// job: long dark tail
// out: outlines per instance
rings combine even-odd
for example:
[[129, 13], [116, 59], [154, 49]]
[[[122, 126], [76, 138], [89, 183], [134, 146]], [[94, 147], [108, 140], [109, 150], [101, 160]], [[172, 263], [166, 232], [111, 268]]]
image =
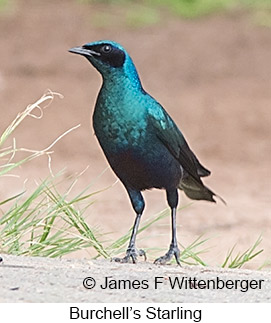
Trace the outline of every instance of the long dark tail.
[[219, 199], [226, 205], [226, 202], [219, 196], [213, 192], [207, 187], [206, 187], [200, 179], [199, 181], [190, 176], [191, 175], [187, 175], [183, 177], [179, 184], [179, 189], [183, 190], [186, 195], [190, 198], [196, 200], [205, 200], [216, 203], [216, 200], [213, 198], [216, 197]]

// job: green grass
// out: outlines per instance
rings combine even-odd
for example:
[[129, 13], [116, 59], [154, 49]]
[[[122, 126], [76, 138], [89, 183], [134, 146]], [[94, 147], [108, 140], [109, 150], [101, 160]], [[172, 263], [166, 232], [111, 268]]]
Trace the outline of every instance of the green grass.
[[267, 11], [271, 9], [271, 1], [269, 0], [212, 0], [146, 0], [146, 2], [150, 3], [152, 6], [159, 5], [169, 9], [173, 13], [179, 16], [187, 18], [197, 18], [203, 16], [208, 15], [219, 12], [223, 12], [242, 9], [245, 10], [251, 10], [257, 12], [258, 10], [262, 10]]
[[263, 249], [257, 251], [258, 246], [259, 246], [262, 241], [261, 235], [252, 246], [252, 247], [243, 252], [238, 252], [234, 257], [233, 254], [234, 250], [236, 247], [236, 245], [234, 245], [227, 255], [225, 260], [221, 267], [224, 268], [226, 267], [231, 268], [240, 268], [245, 264], [250, 261], [258, 255], [263, 252]]
[[85, 4], [90, 3], [98, 4], [99, 6], [95, 8], [95, 12], [91, 19], [91, 23], [96, 27], [104, 28], [118, 26], [124, 26], [132, 28], [141, 28], [157, 24], [164, 24], [169, 18], [169, 14], [179, 17], [190, 19], [194, 19], [217, 13], [226, 12], [230, 12], [238, 10], [246, 11], [252, 16], [252, 21], [259, 25], [271, 27], [271, 0], [259, 0], [255, 1], [251, 0], [140, 0], [77, 0], [77, 1]]
[[0, 10], [1, 10], [8, 4], [9, 0], [0, 0]]
[[142, 26], [150, 26], [156, 24], [160, 21], [160, 15], [158, 10], [154, 7], [139, 4], [139, 5], [128, 8], [127, 9], [125, 15], [125, 22], [127, 26], [135, 28], [138, 28]]
[[156, 1], [152, 0], [147, 0], [153, 5], [159, 5], [169, 9], [173, 13], [180, 16], [187, 18], [196, 18], [202, 16], [211, 14], [219, 11], [231, 9], [236, 2], [235, 0], [160, 0]]
[[91, 24], [98, 28], [109, 28], [113, 26], [116, 27], [121, 27], [126, 26], [132, 29], [144, 27], [154, 25], [160, 21], [160, 15], [159, 10], [155, 7], [150, 6], [143, 3], [129, 3], [128, 5], [120, 6], [118, 3], [98, 9], [93, 12], [91, 18]]
[[[52, 257], [60, 257], [84, 249], [90, 258], [110, 258], [125, 253], [132, 229], [115, 241], [110, 240], [110, 235], [95, 227], [90, 226], [91, 221], [89, 217], [91, 209], [95, 207], [95, 198], [100, 192], [92, 191], [92, 185], [88, 186], [79, 194], [72, 197], [74, 187], [80, 179], [81, 174], [63, 178], [63, 173], [55, 175], [51, 174], [48, 178], [40, 182], [31, 193], [23, 191], [15, 196], [7, 197], [0, 203], [0, 253], [6, 253], [16, 255]], [[48, 156], [50, 170], [51, 149], [62, 137], [79, 126], [73, 127], [60, 136], [46, 149], [39, 151], [28, 149], [17, 148], [13, 138], [13, 145], [5, 147], [14, 132], [23, 122], [28, 117], [41, 118], [44, 111], [58, 94], [49, 91], [36, 102], [28, 106], [23, 112], [18, 114], [12, 123], [5, 129], [0, 138], [0, 179], [2, 183], [12, 170], [44, 154]], [[180, 259], [183, 264], [194, 265], [208, 266], [201, 256], [211, 251], [204, 246], [209, 239], [200, 236], [186, 246], [180, 244], [181, 252]], [[235, 246], [231, 249], [221, 267], [240, 268], [264, 251], [257, 249], [262, 241], [261, 236], [248, 250], [234, 254]], [[147, 237], [142, 238], [142, 233], [161, 220], [171, 215], [168, 208], [141, 223], [137, 240], [139, 244]], [[160, 255], [167, 250], [151, 249], [146, 250], [153, 259], [158, 250]], [[23, 159], [18, 158], [17, 154], [22, 152], [27, 155]], [[267, 266], [270, 262], [266, 262], [261, 267]], [[188, 205], [178, 209], [181, 211]]]
[[0, 14], [12, 14], [14, 12], [14, 8], [15, 2], [17, 0], [0, 0]]
[[[44, 180], [28, 197], [20, 196], [0, 220], [0, 248], [1, 252], [18, 255], [57, 257], [82, 249], [91, 247], [99, 254], [105, 257], [109, 256], [98, 239], [99, 233], [94, 229], [90, 228], [83, 217], [84, 212], [94, 203], [91, 199], [95, 193], [85, 194], [87, 195], [80, 194], [74, 198], [68, 201], [67, 196], [71, 188], [77, 179], [73, 180], [66, 191], [60, 194], [56, 188], [61, 181], [57, 183], [56, 178]], [[82, 206], [84, 201], [87, 205]], [[77, 206], [80, 202], [80, 207]]]

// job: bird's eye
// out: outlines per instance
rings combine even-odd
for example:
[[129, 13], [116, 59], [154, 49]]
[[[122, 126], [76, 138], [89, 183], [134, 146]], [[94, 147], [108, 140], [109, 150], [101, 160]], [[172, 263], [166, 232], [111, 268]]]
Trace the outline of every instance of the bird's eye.
[[102, 48], [102, 52], [108, 54], [106, 53], [110, 53], [112, 50], [112, 46], [108, 45], [104, 45]]

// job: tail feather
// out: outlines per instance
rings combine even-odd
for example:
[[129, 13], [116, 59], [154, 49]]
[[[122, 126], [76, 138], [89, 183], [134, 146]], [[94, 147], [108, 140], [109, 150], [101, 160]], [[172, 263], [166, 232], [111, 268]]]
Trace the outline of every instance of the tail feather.
[[216, 200], [213, 198], [215, 197], [219, 198], [226, 206], [226, 202], [219, 196], [213, 192], [207, 187], [205, 186], [201, 180], [197, 181], [192, 177], [188, 175], [188, 176], [183, 177], [179, 184], [179, 189], [183, 190], [186, 195], [190, 198], [196, 200], [205, 200], [216, 203]]
[[195, 155], [193, 155], [194, 160], [196, 168], [197, 168], [197, 174], [201, 177], [209, 176], [211, 173], [210, 171], [201, 164]]

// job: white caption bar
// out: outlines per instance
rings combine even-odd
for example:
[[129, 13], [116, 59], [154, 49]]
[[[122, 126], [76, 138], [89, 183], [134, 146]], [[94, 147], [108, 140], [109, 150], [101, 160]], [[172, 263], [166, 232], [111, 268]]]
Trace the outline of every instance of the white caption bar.
[[198, 304], [194, 303], [182, 304], [176, 303], [172, 304], [164, 303], [108, 303], [100, 304], [94, 303], [84, 304], [62, 304], [64, 303], [43, 304], [15, 303], [17, 304], [1, 303], [0, 308], [1, 322], [16, 322], [41, 323], [56, 322], [60, 323], [69, 322], [86, 322], [90, 321], [94, 322], [109, 321], [138, 321], [142, 319], [152, 322], [159, 322], [166, 319], [176, 322], [194, 322], [213, 323], [246, 322], [246, 323], [266, 320], [270, 313], [270, 304], [223, 304], [219, 303], [209, 304], [202, 303]]

